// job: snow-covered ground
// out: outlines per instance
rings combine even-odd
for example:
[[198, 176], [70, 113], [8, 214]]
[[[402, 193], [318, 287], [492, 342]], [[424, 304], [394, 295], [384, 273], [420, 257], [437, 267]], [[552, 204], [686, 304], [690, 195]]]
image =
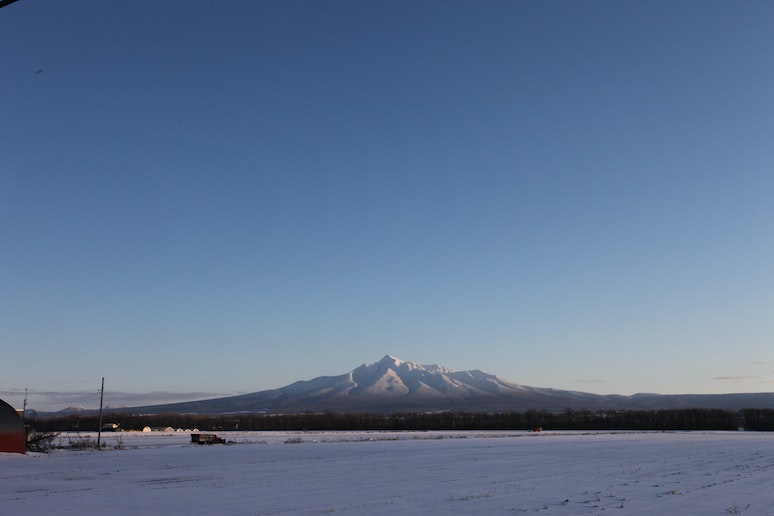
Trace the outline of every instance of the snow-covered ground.
[[126, 433], [102, 435], [110, 448], [120, 440], [124, 448], [95, 451], [59, 450], [49, 454], [0, 454], [0, 514], [304, 514], [327, 513], [366, 514], [482, 514], [519, 513], [559, 514], [774, 515], [774, 434], [762, 433], [581, 433], [458, 432], [384, 433], [353, 432], [329, 433], [220, 433], [236, 444], [204, 446], [190, 444], [190, 436], [184, 433], [152, 434]]

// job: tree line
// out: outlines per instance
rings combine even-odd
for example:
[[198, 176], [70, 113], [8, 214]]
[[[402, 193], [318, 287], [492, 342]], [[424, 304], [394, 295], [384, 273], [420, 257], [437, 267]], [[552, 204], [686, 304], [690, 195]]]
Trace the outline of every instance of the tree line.
[[[425, 413], [395, 413], [387, 415], [375, 413], [335, 413], [206, 415], [168, 413], [155, 415], [111, 413], [104, 422], [117, 423], [121, 430], [141, 430], [146, 427], [212, 431], [333, 431], [337, 430], [366, 431], [476, 430], [660, 430], [665, 431], [688, 430], [729, 430], [774, 431], [774, 409], [745, 409], [738, 411], [715, 409], [635, 410], [603, 410], [593, 411], [567, 409], [561, 412], [536, 411], [491, 413], [452, 411]], [[27, 424], [38, 431], [50, 432], [71, 431], [97, 431], [99, 423], [98, 415], [70, 415], [31, 419]]]

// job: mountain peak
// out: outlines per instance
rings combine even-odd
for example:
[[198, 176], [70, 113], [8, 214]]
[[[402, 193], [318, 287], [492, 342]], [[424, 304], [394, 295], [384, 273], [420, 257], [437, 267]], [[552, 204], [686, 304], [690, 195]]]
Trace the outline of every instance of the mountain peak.
[[392, 355], [386, 355], [381, 359], [374, 363], [364, 363], [357, 369], [377, 369], [381, 370], [402, 368], [400, 366], [406, 366], [410, 369], [418, 367], [417, 365], [412, 362], [405, 361]]
[[454, 372], [454, 370], [435, 364], [420, 364], [410, 361], [403, 360], [397, 357], [388, 354], [376, 363], [365, 363], [360, 367], [365, 368], [391, 369], [398, 370], [406, 370], [410, 371], [415, 370], [423, 371], [431, 373], [446, 374]]
[[382, 365], [393, 365], [397, 367], [406, 362], [401, 359], [388, 354], [383, 357], [377, 364]]

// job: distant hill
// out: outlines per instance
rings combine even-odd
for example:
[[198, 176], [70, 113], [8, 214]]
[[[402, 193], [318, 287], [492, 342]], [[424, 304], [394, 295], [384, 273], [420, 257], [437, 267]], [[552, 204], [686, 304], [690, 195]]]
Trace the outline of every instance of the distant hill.
[[519, 385], [479, 370], [453, 371], [437, 365], [420, 365], [388, 355], [373, 364], [366, 363], [347, 373], [337, 376], [325, 376], [293, 383], [281, 388], [242, 395], [196, 401], [110, 410], [114, 412], [128, 411], [146, 414], [177, 413], [215, 414], [244, 413], [363, 412], [446, 411], [450, 410], [484, 412], [541, 410], [560, 411], [569, 408], [575, 410], [648, 410], [694, 408], [714, 408], [732, 410], [747, 408], [774, 408], [774, 393], [699, 395], [692, 394], [678, 395], [639, 394], [631, 396], [598, 394]]
[[64, 409], [58, 411], [53, 414], [57, 415], [69, 415], [90, 412], [84, 407], [79, 405], [77, 406], [71, 406]]

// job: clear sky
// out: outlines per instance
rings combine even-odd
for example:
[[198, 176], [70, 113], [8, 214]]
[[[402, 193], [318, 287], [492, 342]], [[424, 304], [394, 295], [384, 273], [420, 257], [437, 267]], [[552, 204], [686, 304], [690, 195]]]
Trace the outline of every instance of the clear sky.
[[337, 375], [387, 355], [459, 369], [480, 369], [521, 384], [604, 393], [698, 393], [774, 391], [774, 3], [767, 1], [562, 2], [470, 1], [187, 1], [21, 0], [0, 10], [0, 388], [7, 399], [27, 387], [34, 392], [96, 390], [101, 376], [112, 390], [229, 393], [253, 392], [323, 375]]

